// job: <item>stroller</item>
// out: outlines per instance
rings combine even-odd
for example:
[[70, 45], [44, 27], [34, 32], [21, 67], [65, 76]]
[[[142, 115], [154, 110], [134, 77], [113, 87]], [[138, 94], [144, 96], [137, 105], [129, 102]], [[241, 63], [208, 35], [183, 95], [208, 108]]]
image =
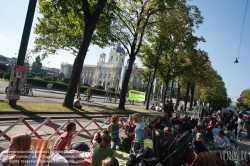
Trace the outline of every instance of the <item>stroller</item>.
[[[186, 165], [183, 163], [185, 163], [184, 159], [185, 157], [186, 151], [189, 145], [189, 142], [192, 141], [192, 137], [188, 134], [188, 132], [183, 135], [183, 137], [178, 140], [172, 135], [167, 134], [159, 130], [153, 129], [152, 134], [153, 147], [151, 150], [150, 148], [140, 149], [137, 155], [136, 156], [130, 155], [130, 158], [128, 163], [127, 161], [127, 166], [134, 166], [139, 164], [143, 166], [177, 166]], [[134, 160], [134, 162], [130, 162], [130, 160]]]

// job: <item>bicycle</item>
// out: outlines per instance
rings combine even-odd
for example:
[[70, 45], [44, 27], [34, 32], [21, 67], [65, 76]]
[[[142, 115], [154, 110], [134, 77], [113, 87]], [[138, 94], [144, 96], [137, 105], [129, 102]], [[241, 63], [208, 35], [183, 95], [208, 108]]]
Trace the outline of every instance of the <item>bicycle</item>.
[[[28, 95], [29, 93], [32, 97], [33, 95], [33, 91], [31, 87], [29, 86], [32, 84], [25, 84], [23, 88], [21, 89], [21, 93], [19, 94], [24, 95]], [[8, 91], [8, 85], [5, 90], [6, 95]]]

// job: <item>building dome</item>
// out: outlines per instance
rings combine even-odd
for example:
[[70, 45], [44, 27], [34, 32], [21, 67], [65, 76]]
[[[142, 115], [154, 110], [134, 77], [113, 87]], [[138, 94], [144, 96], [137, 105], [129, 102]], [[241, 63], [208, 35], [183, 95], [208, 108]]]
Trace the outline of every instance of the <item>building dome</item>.
[[118, 53], [125, 54], [125, 50], [121, 47], [121, 44], [116, 45], [118, 46], [113, 47], [113, 50], [117, 52]]

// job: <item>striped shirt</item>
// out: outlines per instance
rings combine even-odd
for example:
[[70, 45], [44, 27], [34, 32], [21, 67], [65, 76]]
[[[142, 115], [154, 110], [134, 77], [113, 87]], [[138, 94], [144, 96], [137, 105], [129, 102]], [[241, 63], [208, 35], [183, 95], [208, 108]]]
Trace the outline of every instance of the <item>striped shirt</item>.
[[112, 139], [119, 138], [119, 124], [112, 124], [111, 127], [111, 137]]
[[223, 166], [223, 162], [219, 159], [215, 153], [210, 151], [203, 151], [205, 152], [201, 152], [196, 155], [195, 158], [190, 166], [214, 166], [218, 165], [219, 166]]

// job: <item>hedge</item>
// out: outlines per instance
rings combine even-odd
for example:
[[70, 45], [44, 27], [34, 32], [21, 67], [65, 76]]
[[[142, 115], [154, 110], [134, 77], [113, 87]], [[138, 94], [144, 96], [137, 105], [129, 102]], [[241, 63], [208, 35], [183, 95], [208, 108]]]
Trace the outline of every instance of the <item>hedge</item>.
[[[28, 84], [31, 84], [31, 86], [36, 86], [40, 87], [47, 88], [47, 84], [50, 83], [50, 81], [46, 81], [42, 79], [30, 78], [28, 78]], [[68, 87], [68, 84], [67, 84], [60, 82], [51, 82], [53, 84], [52, 89], [60, 90], [64, 90], [66, 91]], [[106, 91], [100, 90], [93, 88], [92, 89], [92, 94], [95, 95], [100, 95], [104, 96]], [[81, 92], [83, 93], [90, 87], [81, 86], [80, 89]], [[116, 93], [111, 92], [114, 97], [114, 95]]]
[[5, 73], [0, 71], [0, 78], [4, 78], [3, 77]]
[[6, 72], [3, 76], [4, 79], [10, 80], [10, 77], [11, 73], [10, 72]]

